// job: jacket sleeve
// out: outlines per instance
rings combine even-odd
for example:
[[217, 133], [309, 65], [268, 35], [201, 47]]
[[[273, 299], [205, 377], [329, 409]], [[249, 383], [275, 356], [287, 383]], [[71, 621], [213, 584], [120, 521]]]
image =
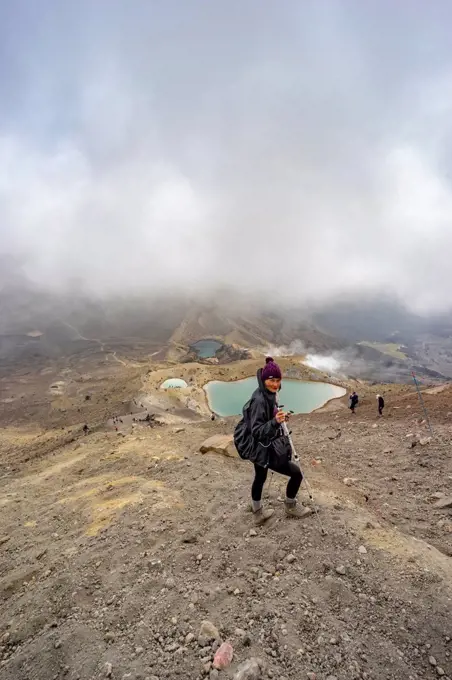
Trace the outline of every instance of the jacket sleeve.
[[263, 443], [269, 442], [277, 433], [279, 427], [280, 427], [275, 418], [268, 420], [265, 407], [257, 398], [251, 402], [249, 411], [250, 423], [250, 427], [253, 438]]

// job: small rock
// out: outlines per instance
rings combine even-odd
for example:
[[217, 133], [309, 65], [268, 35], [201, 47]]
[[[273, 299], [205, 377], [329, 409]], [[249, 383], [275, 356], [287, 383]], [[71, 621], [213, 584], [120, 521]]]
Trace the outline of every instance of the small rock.
[[60, 648], [62, 643], [60, 642], [62, 641], [58, 640], [54, 643], [54, 648], [57, 649], [59, 649]]
[[110, 662], [106, 662], [105, 665], [105, 674], [107, 678], [110, 678], [112, 674], [112, 665]]
[[182, 540], [183, 543], [188, 544], [193, 544], [197, 542], [197, 536], [192, 534], [187, 534], [189, 535], [184, 536]]
[[418, 442], [420, 444], [418, 445], [424, 446], [428, 445], [431, 441], [431, 437], [423, 437], [425, 438], [420, 438]]
[[307, 675], [308, 680], [316, 680], [317, 675], [313, 672], [308, 672]]
[[437, 666], [436, 669], [437, 674], [440, 676], [444, 676], [445, 674], [445, 672], [443, 668], [439, 666]]
[[115, 634], [112, 632], [107, 632], [104, 637], [106, 641], [113, 641], [115, 638]]
[[343, 480], [343, 483], [347, 486], [352, 486], [358, 482], [358, 479], [356, 478], [345, 477]]
[[226, 668], [231, 664], [233, 657], [233, 649], [230, 643], [224, 642], [218, 649], [215, 654], [214, 658], [213, 665], [215, 669], [222, 670]]
[[254, 658], [250, 658], [242, 663], [238, 668], [234, 676], [233, 675], [233, 680], [259, 680], [262, 676], [262, 670], [263, 664], [260, 659]]
[[367, 554], [367, 550], [365, 546], [361, 545], [360, 545], [358, 549], [358, 552], [361, 554]]
[[234, 445], [233, 436], [231, 435], [225, 435], [217, 434], [207, 439], [200, 448], [200, 453], [205, 454], [211, 452], [218, 453], [227, 457], [238, 457], [238, 455]]
[[149, 560], [147, 565], [149, 569], [155, 571], [161, 571], [163, 566], [161, 560]]
[[233, 592], [234, 595], [237, 596], [241, 593], [240, 589], [238, 588], [236, 588]]
[[391, 454], [393, 451], [394, 450], [390, 447], [386, 447], [383, 451], [384, 454]]
[[431, 666], [435, 666], [437, 665], [437, 661], [436, 661], [435, 657], [431, 656], [430, 655], [428, 661]]
[[144, 648], [141, 646], [139, 646], [135, 648], [135, 652], [137, 655], [141, 655], [144, 651]]
[[202, 621], [199, 632], [199, 637], [206, 639], [209, 642], [220, 639], [220, 635], [218, 629], [214, 625], [214, 624], [207, 620]]
[[445, 497], [438, 500], [434, 505], [434, 507], [443, 509], [446, 508], [452, 508], [452, 496], [448, 496], [450, 497]]
[[296, 556], [292, 554], [288, 554], [286, 557], [286, 561], [290, 564], [291, 564], [296, 561]]
[[328, 439], [333, 440], [339, 438], [341, 435], [341, 431], [340, 429], [336, 430], [331, 428], [327, 430], [325, 434]]
[[373, 429], [377, 429], [378, 425], [377, 423], [374, 423], [372, 426]]
[[249, 534], [250, 537], [254, 537], [258, 535], [256, 530], [254, 529], [250, 529]]
[[187, 634], [185, 638], [185, 644], [189, 644], [193, 641], [195, 637], [193, 633], [191, 633], [191, 632]]
[[335, 570], [337, 574], [341, 575], [345, 575], [346, 573], [346, 569], [344, 565], [339, 565], [341, 566], [337, 566]]
[[0, 537], [0, 546], [3, 545], [10, 540], [10, 536], [6, 535], [2, 537]]

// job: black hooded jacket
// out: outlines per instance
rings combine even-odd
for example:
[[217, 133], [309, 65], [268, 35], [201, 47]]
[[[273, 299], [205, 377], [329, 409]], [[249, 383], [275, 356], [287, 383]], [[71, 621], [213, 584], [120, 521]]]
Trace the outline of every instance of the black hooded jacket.
[[258, 388], [254, 392], [251, 398], [245, 405], [243, 409], [243, 417], [236, 427], [234, 434], [234, 441], [240, 456], [264, 467], [268, 467], [270, 456], [273, 450], [273, 444], [276, 439], [282, 436], [282, 429], [274, 417], [276, 404], [276, 395], [269, 392], [262, 381], [262, 368], [257, 371]]

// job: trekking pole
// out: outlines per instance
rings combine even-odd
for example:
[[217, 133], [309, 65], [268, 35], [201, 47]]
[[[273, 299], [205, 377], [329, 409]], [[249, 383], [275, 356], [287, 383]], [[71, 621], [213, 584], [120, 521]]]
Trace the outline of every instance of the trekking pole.
[[[327, 536], [327, 532], [324, 528], [322, 523], [316, 506], [312, 489], [305, 476], [301, 469], [302, 476], [302, 480], [304, 484], [310, 500], [312, 504], [320, 530], [322, 536]], [[297, 453], [289, 429], [285, 420], [282, 424], [283, 431], [289, 442], [291, 447], [293, 458], [299, 464], [299, 457]], [[283, 408], [283, 406], [279, 406], [279, 408]], [[292, 411], [289, 413], [293, 413]]]
[[269, 482], [267, 486], [267, 498], [270, 498], [270, 491], [271, 485], [273, 478], [273, 471], [271, 471], [271, 474]]
[[413, 379], [418, 395], [428, 426], [432, 439], [434, 436], [433, 430], [432, 428], [426, 407], [421, 393], [417, 379], [413, 370], [412, 375]]

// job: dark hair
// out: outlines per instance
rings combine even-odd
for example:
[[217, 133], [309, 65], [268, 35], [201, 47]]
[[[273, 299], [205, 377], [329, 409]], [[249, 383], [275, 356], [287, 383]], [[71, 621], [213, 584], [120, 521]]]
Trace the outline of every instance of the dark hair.
[[266, 358], [266, 364], [267, 364], [274, 361], [272, 357], [270, 357], [270, 356]]

